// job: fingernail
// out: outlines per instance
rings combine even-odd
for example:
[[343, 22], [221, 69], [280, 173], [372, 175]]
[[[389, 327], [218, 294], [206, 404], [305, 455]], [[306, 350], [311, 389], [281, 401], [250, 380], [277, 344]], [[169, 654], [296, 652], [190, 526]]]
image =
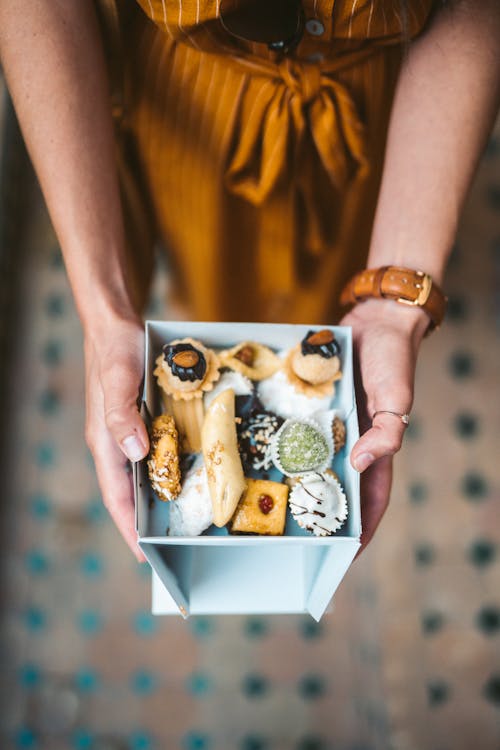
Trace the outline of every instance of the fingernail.
[[365, 470], [375, 461], [375, 457], [370, 453], [362, 453], [353, 460], [353, 464], [355, 469], [360, 473], [361, 473]]
[[122, 441], [122, 447], [130, 461], [136, 462], [143, 458], [144, 454], [144, 448], [139, 440], [135, 435], [131, 435], [126, 438]]

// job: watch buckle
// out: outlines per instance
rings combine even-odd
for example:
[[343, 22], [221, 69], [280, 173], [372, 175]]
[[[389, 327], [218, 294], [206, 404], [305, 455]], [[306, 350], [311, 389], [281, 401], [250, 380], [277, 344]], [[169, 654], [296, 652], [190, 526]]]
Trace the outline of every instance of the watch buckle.
[[417, 271], [416, 273], [419, 278], [419, 283], [415, 284], [419, 291], [417, 296], [413, 301], [404, 297], [398, 297], [397, 302], [411, 306], [424, 306], [428, 300], [431, 290], [433, 281], [431, 276], [421, 271]]

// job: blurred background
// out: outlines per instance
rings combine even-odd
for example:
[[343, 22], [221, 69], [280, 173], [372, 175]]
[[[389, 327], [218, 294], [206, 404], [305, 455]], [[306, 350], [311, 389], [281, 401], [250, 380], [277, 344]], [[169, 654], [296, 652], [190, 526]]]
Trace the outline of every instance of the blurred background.
[[[500, 122], [488, 143], [467, 207], [445, 284], [450, 300], [448, 318], [441, 331], [425, 341], [418, 369], [416, 400], [403, 450], [398, 457], [391, 507], [370, 548], [348, 573], [335, 598], [334, 610], [317, 625], [309, 616], [156, 618], [150, 614], [150, 573], [133, 560], [103, 508], [89, 452], [84, 444], [84, 394], [81, 334], [59, 250], [4, 90], [0, 108], [0, 341], [2, 570], [0, 748], [63, 750], [468, 750], [500, 749], [500, 510], [499, 506], [500, 140]], [[168, 317], [168, 275], [160, 261], [148, 317]]]

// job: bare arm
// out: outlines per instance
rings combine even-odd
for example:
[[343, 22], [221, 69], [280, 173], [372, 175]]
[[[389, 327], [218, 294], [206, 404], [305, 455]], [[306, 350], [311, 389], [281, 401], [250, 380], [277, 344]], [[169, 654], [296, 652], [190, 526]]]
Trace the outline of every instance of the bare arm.
[[[450, 0], [436, 12], [428, 29], [412, 44], [402, 67], [392, 111], [383, 176], [367, 267], [395, 265], [426, 271], [441, 282], [466, 197], [478, 160], [494, 121], [500, 98], [500, 3], [496, 0]], [[357, 306], [343, 321], [353, 327], [360, 364], [362, 409], [365, 433], [353, 449], [351, 460], [360, 471], [368, 470], [361, 480], [364, 490], [364, 544], [369, 541], [387, 505], [391, 479], [391, 457], [400, 447], [404, 432], [404, 424], [390, 415], [379, 415], [371, 426], [371, 416], [377, 409], [392, 409], [401, 413], [410, 410], [413, 398], [413, 383], [417, 354], [428, 320], [425, 312], [387, 300], [370, 300]]]
[[142, 372], [143, 331], [130, 301], [124, 251], [124, 232], [114, 156], [113, 134], [104, 58], [92, 0], [32, 0], [21, 5], [14, 0], [0, 0], [0, 57], [22, 130], [61, 246], [79, 314], [84, 328], [87, 378], [87, 437], [94, 456], [105, 503], [131, 547], [141, 557], [135, 541], [130, 482], [124, 470], [125, 455], [134, 460], [147, 453], [148, 436], [134, 404]]

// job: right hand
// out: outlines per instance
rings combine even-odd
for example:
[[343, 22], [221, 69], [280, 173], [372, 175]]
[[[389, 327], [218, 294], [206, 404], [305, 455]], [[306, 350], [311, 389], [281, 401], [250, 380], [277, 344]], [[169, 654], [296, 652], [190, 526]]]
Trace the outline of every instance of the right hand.
[[144, 331], [139, 321], [119, 319], [97, 330], [85, 331], [86, 401], [86, 440], [93, 457], [104, 504], [112, 517], [118, 529], [139, 562], [144, 562], [145, 558], [137, 543], [132, 478], [129, 461], [137, 461], [145, 457], [149, 450], [148, 434], [137, 407], [137, 401], [143, 377]]

